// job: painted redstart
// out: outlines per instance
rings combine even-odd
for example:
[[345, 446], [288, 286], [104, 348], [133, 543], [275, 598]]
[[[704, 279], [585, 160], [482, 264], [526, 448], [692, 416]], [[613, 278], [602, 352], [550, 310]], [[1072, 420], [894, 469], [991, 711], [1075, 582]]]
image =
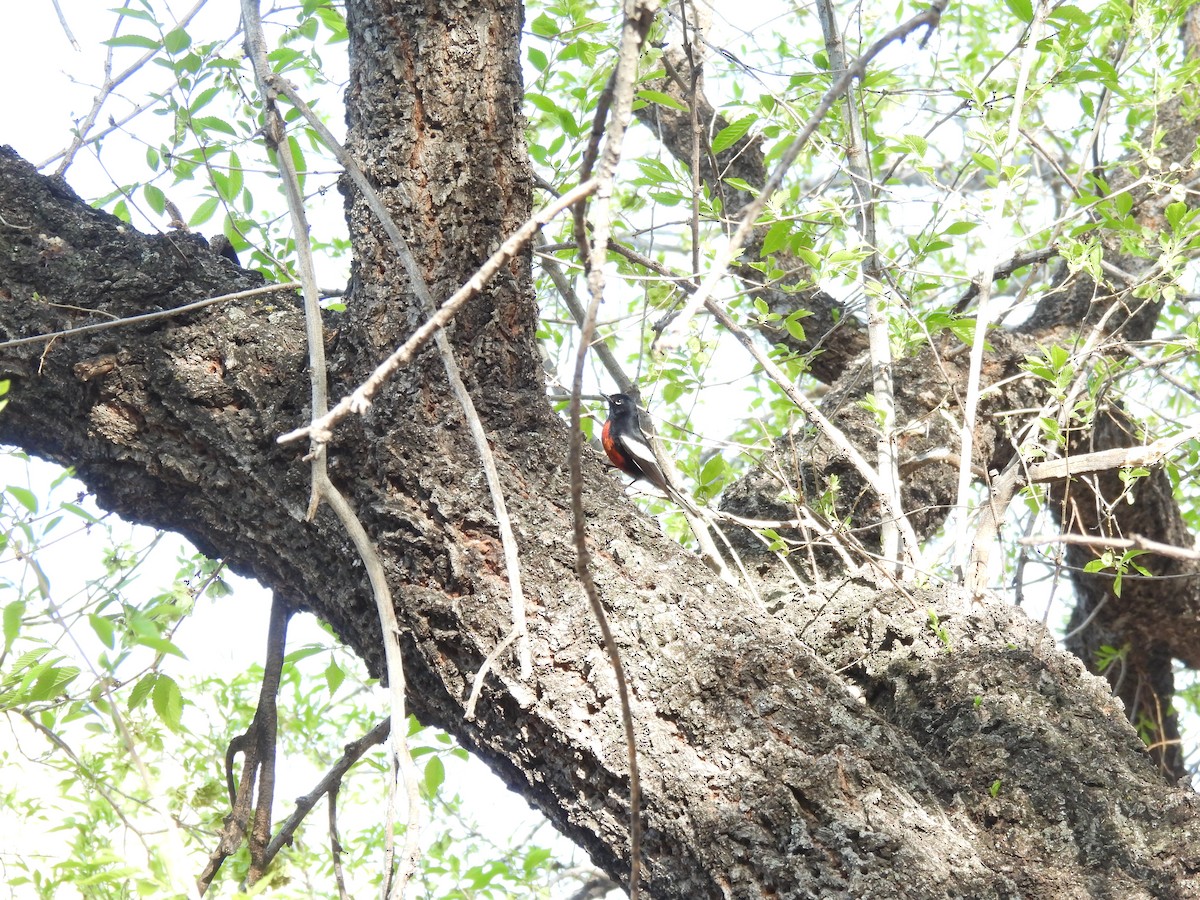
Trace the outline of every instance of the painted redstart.
[[700, 547], [701, 554], [707, 564], [731, 584], [737, 584], [736, 577], [731, 573], [716, 547], [705, 523], [703, 514], [690, 497], [674, 488], [665, 476], [641, 427], [638, 409], [633, 399], [624, 393], [605, 396], [609, 406], [609, 415], [602, 429], [602, 444], [609, 459], [614, 466], [637, 481], [645, 481], [682, 508]]
[[621, 393], [606, 396], [609, 407], [609, 416], [602, 429], [602, 445], [609, 459], [614, 466], [637, 481], [645, 481], [672, 499], [678, 494], [668, 483], [641, 428], [637, 407], [631, 396]]

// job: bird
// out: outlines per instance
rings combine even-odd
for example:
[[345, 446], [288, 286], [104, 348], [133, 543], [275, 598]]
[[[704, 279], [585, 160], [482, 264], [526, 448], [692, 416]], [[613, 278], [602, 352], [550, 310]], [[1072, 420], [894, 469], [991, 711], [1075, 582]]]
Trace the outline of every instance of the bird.
[[678, 498], [678, 493], [667, 480], [641, 427], [637, 406], [629, 395], [621, 393], [604, 395], [609, 407], [609, 415], [602, 428], [602, 445], [609, 460], [616, 468], [637, 481], [644, 481], [672, 499]]

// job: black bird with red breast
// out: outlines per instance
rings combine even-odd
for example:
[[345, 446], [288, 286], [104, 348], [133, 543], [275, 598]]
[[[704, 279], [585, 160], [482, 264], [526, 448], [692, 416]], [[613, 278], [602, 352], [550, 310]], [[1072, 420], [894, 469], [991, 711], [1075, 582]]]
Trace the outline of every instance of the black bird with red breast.
[[609, 407], [609, 415], [602, 429], [602, 445], [611, 463], [621, 471], [638, 481], [645, 481], [669, 497], [676, 497], [676, 492], [668, 483], [641, 428], [638, 410], [634, 401], [628, 394], [619, 393], [605, 396]]

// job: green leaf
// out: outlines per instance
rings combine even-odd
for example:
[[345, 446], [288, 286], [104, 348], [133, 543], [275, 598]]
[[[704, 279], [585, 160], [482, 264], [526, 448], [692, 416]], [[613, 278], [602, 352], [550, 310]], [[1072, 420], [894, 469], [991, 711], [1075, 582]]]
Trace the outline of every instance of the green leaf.
[[148, 22], [157, 29], [162, 29], [159, 22], [148, 9], [138, 9], [131, 6], [126, 6], [121, 8], [113, 8], [109, 11], [116, 12], [120, 17], [137, 19]]
[[323, 7], [317, 10], [316, 15], [331, 33], [328, 43], [335, 43], [347, 40], [348, 35], [344, 16], [339, 12], [328, 7]]
[[523, 863], [523, 868], [527, 876], [531, 874], [551, 858], [551, 852], [548, 848], [534, 847], [527, 852]]
[[159, 677], [157, 673], [151, 672], [142, 677], [135, 685], [130, 693], [128, 704], [128, 708], [132, 710], [140, 706], [145, 700], [153, 688], [155, 683]]
[[161, 42], [151, 38], [140, 35], [123, 35], [107, 39], [100, 43], [112, 47], [135, 47], [147, 49], [156, 50], [161, 47]]
[[31, 513], [37, 514], [39, 507], [38, 499], [34, 493], [30, 490], [19, 486], [9, 485], [5, 490]]
[[910, 152], [919, 157], [924, 157], [928, 150], [928, 141], [924, 136], [915, 134], [907, 134], [901, 140], [901, 144], [907, 148]]
[[289, 664], [293, 664], [299, 661], [324, 652], [326, 648], [316, 644], [313, 644], [308, 646], [299, 648], [285, 656], [285, 662]]
[[201, 116], [195, 117], [191, 120], [192, 127], [199, 133], [216, 132], [223, 133], [232, 136], [238, 135], [232, 125], [220, 118], [212, 116]]
[[530, 47], [527, 52], [530, 63], [538, 70], [544, 72], [548, 66], [548, 60], [546, 54], [538, 48]]
[[1175, 232], [1179, 231], [1180, 224], [1188, 208], [1186, 204], [1182, 202], [1175, 202], [1167, 205], [1164, 212], [1172, 231]]
[[82, 519], [90, 524], [99, 524], [101, 520], [82, 507], [72, 502], [63, 502], [59, 508], [74, 515]]
[[53, 666], [47, 668], [41, 673], [33, 687], [28, 691], [27, 698], [32, 701], [39, 701], [52, 699], [62, 694], [66, 688], [81, 672], [77, 667], [67, 666], [59, 667]]
[[978, 227], [978, 223], [965, 221], [953, 222], [943, 230], [942, 234], [955, 235], [959, 235], [968, 233]]
[[720, 454], [716, 454], [705, 463], [700, 472], [699, 479], [700, 483], [704, 485], [709, 485], [722, 479], [726, 473], [728, 469], [727, 463]]
[[331, 659], [324, 672], [324, 676], [326, 680], [329, 691], [331, 695], [335, 693], [344, 681], [345, 677], [345, 673], [335, 660]]
[[288, 139], [288, 144], [293, 164], [302, 188], [307, 170], [305, 156], [298, 140], [294, 134], [289, 134]]
[[684, 111], [688, 110], [687, 106], [669, 95], [660, 91], [649, 89], [645, 89], [637, 91], [637, 96], [649, 103]]
[[542, 13], [531, 22], [529, 27], [533, 34], [542, 37], [552, 37], [557, 35], [560, 29], [558, 23], [553, 19], [544, 13]]
[[206, 89], [199, 94], [188, 106], [188, 112], [195, 116], [207, 105], [221, 92], [222, 88], [214, 86]]
[[426, 763], [422, 788], [426, 796], [431, 798], [435, 796], [445, 780], [445, 771], [444, 764], [438, 755], [432, 755]]
[[763, 239], [761, 255], [764, 258], [776, 252], [787, 244], [791, 231], [791, 223], [785, 220], [780, 220], [771, 225]]
[[160, 216], [164, 214], [165, 210], [165, 196], [162, 190], [154, 185], [148, 184], [143, 187], [143, 195], [151, 209]]
[[104, 645], [110, 649], [113, 649], [115, 645], [115, 629], [111, 620], [106, 617], [95, 614], [89, 614], [89, 622], [93, 629]]
[[1052, 10], [1047, 17], [1050, 21], [1063, 21], [1083, 30], [1091, 27], [1091, 20], [1087, 14], [1077, 7], [1069, 4], [1064, 4]]
[[178, 685], [170, 676], [160, 673], [153, 688], [153, 706], [162, 721], [173, 731], [178, 731], [180, 726], [183, 706], [182, 694]]
[[1022, 21], [1028, 23], [1032, 22], [1033, 16], [1032, 0], [1005, 0], [1006, 4], [1016, 17]]
[[743, 137], [757, 120], [757, 116], [750, 114], [721, 129], [715, 136], [712, 143], [713, 152], [718, 154], [732, 146]]
[[136, 643], [147, 647], [154, 650], [159, 653], [177, 656], [181, 658], [186, 658], [184, 653], [172, 642], [166, 639], [149, 635], [143, 635], [136, 638]]
[[5, 605], [3, 613], [4, 653], [8, 652], [19, 633], [26, 608], [26, 602], [22, 600], [14, 600]]
[[191, 38], [182, 27], [177, 27], [166, 34], [164, 38], [163, 43], [167, 51], [173, 55], [177, 54], [188, 48], [191, 44]]
[[240, 158], [235, 152], [231, 152], [230, 155], [228, 178], [229, 176], [231, 194], [235, 197], [241, 193], [244, 187], [244, 174]]
[[192, 227], [200, 225], [211, 219], [218, 207], [219, 202], [218, 198], [212, 197], [203, 201], [190, 218], [188, 224]]
[[811, 312], [807, 310], [799, 310], [785, 317], [784, 326], [790, 335], [795, 341], [803, 342], [807, 340], [806, 332], [800, 320], [806, 316], [811, 315]]

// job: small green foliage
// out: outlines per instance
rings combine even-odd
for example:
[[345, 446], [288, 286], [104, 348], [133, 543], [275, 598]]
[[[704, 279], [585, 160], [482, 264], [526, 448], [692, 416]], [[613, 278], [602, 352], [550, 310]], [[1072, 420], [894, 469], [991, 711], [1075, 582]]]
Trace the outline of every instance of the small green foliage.
[[1118, 649], [1109, 645], [1103, 645], [1097, 649], [1095, 656], [1096, 666], [1101, 673], [1105, 672], [1116, 663], [1124, 663], [1130, 649], [1128, 645], [1122, 647]]
[[1152, 573], [1143, 566], [1136, 562], [1137, 558], [1144, 555], [1145, 551], [1135, 550], [1128, 550], [1119, 554], [1111, 550], [1104, 550], [1099, 557], [1085, 564], [1084, 571], [1090, 573], [1105, 571], [1110, 569], [1114, 571], [1113, 591], [1117, 598], [1121, 596], [1123, 578], [1131, 569], [1144, 577], [1152, 577]]
[[944, 645], [946, 651], [950, 652], [952, 649], [949, 631], [943, 623], [936, 612], [931, 607], [927, 611], [930, 628], [939, 641]]

